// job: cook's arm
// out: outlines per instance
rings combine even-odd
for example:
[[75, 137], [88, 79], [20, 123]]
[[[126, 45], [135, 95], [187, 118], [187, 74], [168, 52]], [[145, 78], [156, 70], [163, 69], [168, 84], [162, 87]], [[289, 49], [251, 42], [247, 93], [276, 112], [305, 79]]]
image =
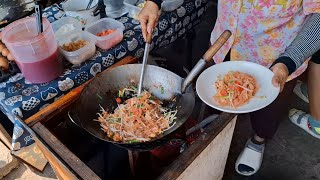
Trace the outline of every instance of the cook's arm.
[[297, 36], [292, 43], [288, 46], [283, 54], [281, 54], [279, 58], [274, 62], [272, 66], [276, 64], [277, 63], [281, 63], [285, 64], [288, 69], [290, 75], [292, 73], [302, 65], [305, 61], [307, 59], [316, 53], [320, 48], [320, 13], [315, 13], [309, 16], [309, 18]]

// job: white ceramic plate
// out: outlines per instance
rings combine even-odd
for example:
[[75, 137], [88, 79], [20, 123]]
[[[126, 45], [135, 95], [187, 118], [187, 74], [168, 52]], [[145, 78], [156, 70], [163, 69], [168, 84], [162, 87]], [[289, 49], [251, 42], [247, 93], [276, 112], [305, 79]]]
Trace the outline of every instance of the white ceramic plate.
[[[207, 69], [201, 74], [197, 80], [196, 85], [196, 90], [201, 100], [209, 106], [224, 112], [235, 113], [247, 113], [256, 111], [261, 109], [267, 106], [273, 102], [277, 97], [281, 88], [273, 86], [272, 81], [273, 75], [274, 75], [272, 71], [265, 67], [254, 63], [243, 61], [229, 61], [218, 64], [212, 66]], [[248, 103], [236, 108], [221, 106], [212, 98], [216, 94], [216, 90], [214, 84], [218, 78], [219, 75], [224, 75], [230, 71], [238, 71], [242, 72], [247, 73], [255, 77], [260, 88], [255, 95], [257, 98], [250, 99]], [[260, 97], [265, 96], [265, 99]]]

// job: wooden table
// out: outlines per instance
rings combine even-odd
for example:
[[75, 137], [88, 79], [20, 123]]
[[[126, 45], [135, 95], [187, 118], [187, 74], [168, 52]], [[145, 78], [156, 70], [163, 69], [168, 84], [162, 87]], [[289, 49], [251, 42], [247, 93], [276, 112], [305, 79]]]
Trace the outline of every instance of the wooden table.
[[[83, 89], [91, 80], [74, 89], [58, 100], [48, 106], [42, 110], [25, 120], [25, 123], [45, 142], [35, 141], [44, 154], [48, 160], [54, 170], [56, 174], [59, 179], [69, 179], [67, 180], [76, 179], [79, 177], [82, 179], [101, 179], [89, 168], [76, 156], [57, 139], [43, 124], [44, 122], [49, 120], [53, 120], [52, 118], [60, 113], [64, 110], [77, 99], [80, 95]], [[109, 68], [106, 71], [112, 68], [123, 65], [137, 62], [137, 59], [132, 57], [126, 57], [113, 65]]]
[[[222, 113], [217, 119], [206, 128], [201, 137], [196, 140], [189, 148], [178, 157], [158, 179], [191, 179], [197, 177], [201, 179], [218, 179], [222, 178], [224, 167], [226, 162], [236, 120], [236, 115], [234, 114]], [[95, 173], [72, 152], [45, 126], [45, 122], [50, 122], [55, 121], [56, 117], [67, 111], [69, 106], [78, 98], [83, 89], [89, 81], [84, 84], [76, 88], [52, 104], [25, 120], [26, 124], [34, 131], [39, 138], [36, 142], [38, 146], [42, 151], [55, 171], [56, 175], [59, 179], [101, 179]], [[122, 65], [137, 62], [137, 59], [130, 57], [126, 57], [106, 70]], [[131, 162], [131, 166], [134, 167], [134, 163]], [[132, 156], [128, 158], [135, 159]]]

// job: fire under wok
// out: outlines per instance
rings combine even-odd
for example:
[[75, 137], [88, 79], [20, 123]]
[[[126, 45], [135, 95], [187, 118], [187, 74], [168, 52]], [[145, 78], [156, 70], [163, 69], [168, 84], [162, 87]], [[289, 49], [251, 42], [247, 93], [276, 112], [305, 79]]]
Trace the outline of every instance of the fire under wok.
[[146, 66], [144, 82], [143, 83], [145, 89], [158, 99], [163, 101], [163, 106], [171, 108], [177, 108], [176, 123], [169, 129], [149, 141], [143, 142], [117, 142], [108, 137], [106, 133], [101, 128], [100, 123], [93, 120], [97, 118], [97, 114], [100, 110], [100, 104], [105, 110], [112, 111], [118, 106], [115, 100], [118, 95], [118, 91], [133, 84], [138, 85], [142, 66], [141, 64], [130, 64], [117, 67], [103, 72], [98, 75], [85, 87], [76, 103], [69, 112], [69, 118], [76, 124], [94, 136], [104, 141], [110, 142], [121, 147], [131, 150], [143, 151], [153, 149], [165, 143], [169, 139], [168, 135], [178, 129], [188, 119], [192, 112], [195, 104], [195, 93], [191, 85], [189, 85], [193, 80], [202, 70], [207, 62], [211, 60], [212, 58], [221, 47], [229, 38], [231, 35], [231, 31], [225, 31], [220, 37], [209, 49], [203, 57], [192, 70], [186, 79], [184, 79], [172, 72], [163, 68], [151, 65]]

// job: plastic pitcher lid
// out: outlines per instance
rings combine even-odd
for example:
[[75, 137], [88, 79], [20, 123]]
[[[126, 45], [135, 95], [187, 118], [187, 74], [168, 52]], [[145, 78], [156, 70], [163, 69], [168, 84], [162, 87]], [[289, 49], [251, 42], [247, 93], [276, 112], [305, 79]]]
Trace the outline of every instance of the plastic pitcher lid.
[[[12, 36], [14, 36], [14, 34], [10, 32], [18, 26], [24, 24], [26, 25], [32, 21], [36, 24], [36, 18], [34, 17], [28, 17], [21, 19], [14, 22], [5, 27], [3, 31], [2, 32], [2, 41], [6, 44], [8, 43], [14, 45], [26, 45], [31, 44], [42, 39], [43, 38], [50, 32], [51, 28], [51, 27], [50, 23], [48, 19], [44, 17], [42, 18], [43, 22], [44, 29], [43, 33], [40, 34], [33, 37], [28, 38], [20, 40], [12, 40]], [[26, 29], [28, 29], [27, 25], [26, 27], [25, 25]]]

